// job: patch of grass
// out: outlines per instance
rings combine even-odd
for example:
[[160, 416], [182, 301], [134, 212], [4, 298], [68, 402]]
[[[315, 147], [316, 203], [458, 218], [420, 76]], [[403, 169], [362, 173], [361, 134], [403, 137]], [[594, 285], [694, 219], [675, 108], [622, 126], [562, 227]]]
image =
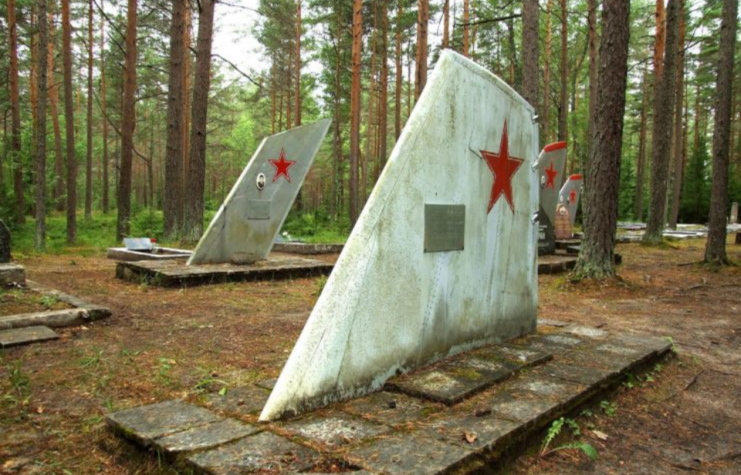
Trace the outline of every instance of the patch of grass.
[[84, 355], [80, 358], [79, 363], [80, 367], [86, 369], [92, 369], [96, 368], [100, 365], [102, 360], [103, 350], [94, 346], [86, 351]]
[[617, 403], [606, 400], [602, 400], [599, 404], [600, 408], [606, 416], [611, 417], [615, 416], [617, 412], [617, 407], [618, 409]]
[[55, 304], [59, 302], [59, 300], [56, 296], [50, 295], [45, 295], [40, 298], [40, 303], [43, 307], [47, 309], [51, 309]]
[[23, 410], [27, 407], [31, 397], [30, 379], [23, 370], [21, 360], [12, 363], [6, 366], [8, 377], [12, 390], [3, 396], [3, 399], [15, 406], [20, 406]]

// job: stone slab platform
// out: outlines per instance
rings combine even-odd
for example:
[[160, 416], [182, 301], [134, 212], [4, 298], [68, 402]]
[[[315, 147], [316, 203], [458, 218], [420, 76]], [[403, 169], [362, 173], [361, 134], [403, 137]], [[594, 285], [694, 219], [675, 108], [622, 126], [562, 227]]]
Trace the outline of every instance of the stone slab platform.
[[35, 326], [31, 327], [4, 330], [0, 330], [0, 348], [4, 348], [57, 339], [60, 338], [58, 334], [46, 326]]
[[0, 287], [17, 284], [18, 285], [23, 285], [26, 279], [25, 268], [21, 265], [13, 263], [0, 263]]
[[120, 248], [108, 248], [106, 258], [120, 261], [133, 262], [144, 260], [153, 260], [157, 261], [170, 260], [186, 260], [192, 255], [192, 251], [172, 248], [166, 248], [160, 247], [156, 248], [151, 252], [138, 251], [118, 247]]
[[[285, 421], [257, 425], [255, 408], [264, 401], [265, 390], [255, 385], [233, 390], [232, 396], [215, 394], [201, 401], [209, 409], [177, 400], [121, 411], [107, 416], [108, 424], [118, 433], [143, 447], [173, 456], [170, 460], [197, 473], [218, 475], [250, 473], [320, 473], [330, 460], [356, 474], [429, 475], [480, 473], [503, 453], [511, 453], [523, 449], [523, 441], [542, 430], [555, 419], [602, 398], [602, 394], [620, 384], [628, 373], [634, 373], [670, 352], [671, 344], [667, 339], [637, 335], [614, 334], [602, 329], [544, 320], [536, 333], [501, 345], [491, 345], [442, 362], [427, 370], [427, 374], [443, 371], [495, 376], [503, 369], [530, 366], [527, 371], [513, 371], [495, 384], [469, 393], [451, 406], [432, 401], [436, 388], [417, 387], [417, 396], [382, 391]], [[243, 410], [233, 410], [234, 403], [247, 407]]]
[[333, 268], [333, 264], [317, 260], [286, 255], [272, 254], [265, 260], [250, 265], [216, 264], [186, 266], [183, 262], [173, 261], [154, 261], [118, 262], [116, 269], [116, 278], [138, 283], [145, 282], [162, 287], [187, 286], [222, 283], [233, 281], [286, 279], [329, 274]]
[[577, 261], [577, 257], [573, 255], [553, 254], [549, 255], [542, 255], [538, 256], [538, 274], [556, 274], [568, 271], [574, 268]]
[[289, 243], [275, 243], [271, 251], [276, 252], [296, 254], [306, 255], [329, 254], [339, 254], [342, 250], [344, 246], [343, 244], [330, 244], [298, 243], [293, 242]]

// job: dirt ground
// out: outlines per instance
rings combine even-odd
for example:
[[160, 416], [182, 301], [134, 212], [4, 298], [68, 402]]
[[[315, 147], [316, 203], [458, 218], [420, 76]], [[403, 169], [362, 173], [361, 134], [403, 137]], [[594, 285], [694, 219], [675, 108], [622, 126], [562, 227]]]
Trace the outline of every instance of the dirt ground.
[[[113, 474], [175, 474], [174, 469], [113, 436], [102, 421], [107, 412], [179, 397], [189, 398], [267, 378], [277, 377], [317, 297], [324, 278], [274, 282], [238, 283], [182, 289], [165, 289], [117, 281], [114, 276], [115, 263], [98, 255], [65, 255], [23, 259], [30, 279], [111, 308], [114, 316], [96, 324], [61, 331], [60, 341], [0, 351], [0, 473]], [[590, 443], [600, 454], [595, 462], [575, 450], [563, 450], [539, 458], [540, 440], [535, 440], [522, 456], [491, 472], [501, 474], [612, 474], [741, 473], [741, 267], [733, 267], [714, 272], [696, 264], [702, 258], [704, 240], [676, 242], [676, 249], [650, 249], [634, 244], [618, 246], [624, 260], [620, 270], [622, 281], [603, 285], [570, 283], [565, 276], [540, 276], [540, 317], [618, 330], [672, 337], [677, 355], [624, 385], [601, 404], [572, 416], [582, 432], [578, 438], [565, 432], [550, 447], [577, 440]], [[728, 241], [729, 256], [741, 264], [741, 248]]]

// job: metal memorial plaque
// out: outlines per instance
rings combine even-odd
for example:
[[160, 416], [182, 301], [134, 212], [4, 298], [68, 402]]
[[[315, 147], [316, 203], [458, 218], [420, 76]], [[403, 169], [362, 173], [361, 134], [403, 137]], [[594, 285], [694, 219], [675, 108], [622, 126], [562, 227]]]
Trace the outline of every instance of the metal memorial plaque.
[[465, 205], [451, 205], [425, 204], [424, 231], [424, 252], [432, 252], [459, 251], [464, 249], [465, 221]]
[[249, 200], [247, 208], [247, 219], [252, 220], [270, 220], [270, 209], [271, 201], [267, 200]]

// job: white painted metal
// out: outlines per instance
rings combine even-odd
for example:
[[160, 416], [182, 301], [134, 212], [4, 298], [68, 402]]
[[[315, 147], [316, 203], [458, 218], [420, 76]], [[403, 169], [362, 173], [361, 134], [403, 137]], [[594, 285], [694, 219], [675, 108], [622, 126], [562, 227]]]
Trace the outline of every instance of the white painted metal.
[[[485, 343], [504, 341], [535, 329], [537, 300], [536, 230], [532, 219], [538, 209], [538, 176], [531, 168], [539, 150], [533, 108], [500, 79], [464, 57], [446, 49], [441, 56], [318, 301], [259, 419], [269, 420], [373, 391], [395, 374]], [[425, 204], [465, 204], [465, 245], [463, 251], [423, 252]], [[525, 160], [512, 176], [513, 210], [504, 195], [487, 211], [495, 179], [480, 151], [499, 153], [506, 120], [510, 155]]]
[[559, 192], [559, 202], [566, 204], [568, 211], [572, 229], [574, 225], [579, 202], [582, 192], [582, 175], [578, 174], [572, 174], [567, 180]]
[[[551, 227], [555, 223], [556, 209], [558, 202], [559, 190], [559, 186], [563, 180], [563, 176], [566, 162], [567, 146], [566, 142], [556, 142], [546, 146], [540, 153], [533, 167], [538, 173], [540, 192], [539, 196], [540, 208]], [[543, 215], [540, 220], [543, 221]], [[541, 221], [541, 225], [545, 224]]]
[[232, 262], [238, 264], [247, 263], [266, 258], [281, 227], [298, 193], [331, 122], [328, 118], [314, 123], [299, 127], [265, 138], [247, 165], [207, 229], [187, 263], [191, 265]]

